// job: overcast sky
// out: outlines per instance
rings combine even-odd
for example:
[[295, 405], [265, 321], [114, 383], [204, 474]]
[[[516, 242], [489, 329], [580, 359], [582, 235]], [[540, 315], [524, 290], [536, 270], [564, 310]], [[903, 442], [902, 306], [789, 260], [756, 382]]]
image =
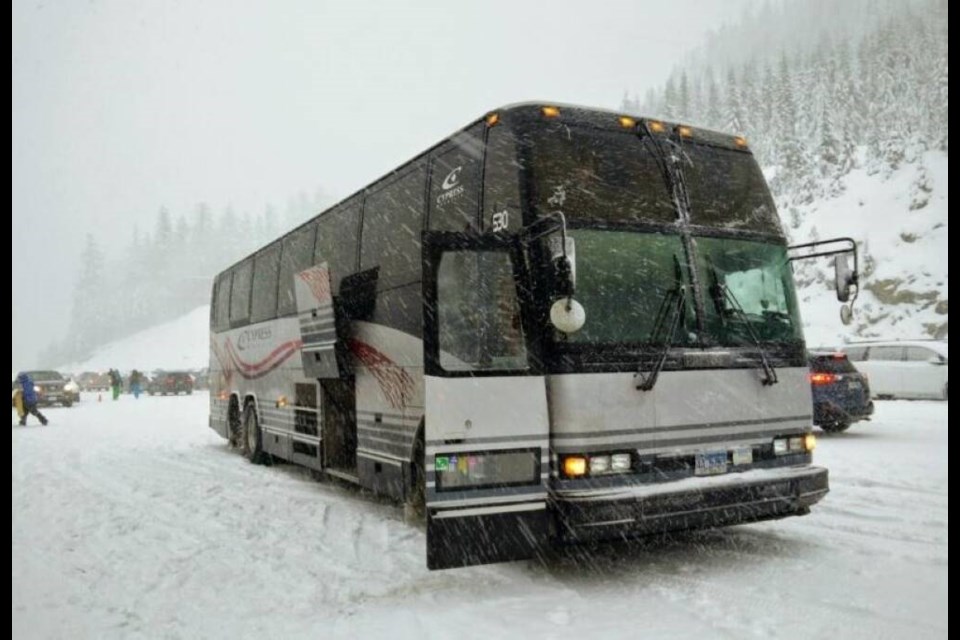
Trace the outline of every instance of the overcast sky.
[[230, 202], [238, 211], [261, 212], [269, 201], [281, 208], [291, 195], [320, 188], [335, 197], [345, 196], [497, 105], [535, 99], [617, 108], [626, 89], [634, 93], [664, 81], [676, 59], [701, 41], [706, 31], [739, 16], [744, 2], [694, 0], [551, 2], [438, 0], [434, 2], [293, 1], [275, 2], [29, 1], [12, 4], [12, 137], [13, 369], [37, 365], [36, 352], [67, 331], [73, 285], [85, 234], [92, 232], [110, 257], [129, 244], [134, 223], [149, 231], [160, 206], [189, 216], [198, 202], [207, 201], [217, 213]]

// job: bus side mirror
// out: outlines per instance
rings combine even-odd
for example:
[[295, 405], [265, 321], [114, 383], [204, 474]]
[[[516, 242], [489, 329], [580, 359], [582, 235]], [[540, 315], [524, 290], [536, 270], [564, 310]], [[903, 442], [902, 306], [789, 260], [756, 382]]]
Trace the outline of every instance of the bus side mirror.
[[847, 302], [850, 298], [851, 287], [857, 284], [858, 274], [854, 271], [850, 269], [846, 254], [835, 255], [834, 261], [835, 277], [835, 288], [838, 301], [843, 302]]
[[841, 306], [840, 312], [840, 316], [842, 324], [848, 325], [852, 322], [853, 314], [852, 309], [850, 305], [845, 304]]
[[562, 297], [569, 297], [573, 295], [575, 287], [573, 276], [573, 269], [570, 261], [566, 256], [560, 255], [553, 260], [554, 283], [554, 293]]

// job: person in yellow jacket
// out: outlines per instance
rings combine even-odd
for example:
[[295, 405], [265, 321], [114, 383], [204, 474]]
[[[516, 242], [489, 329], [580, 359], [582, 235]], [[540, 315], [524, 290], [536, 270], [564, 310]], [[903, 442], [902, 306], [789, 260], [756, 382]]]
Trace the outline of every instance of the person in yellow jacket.
[[13, 390], [13, 406], [16, 410], [18, 415], [18, 420], [23, 420], [26, 412], [24, 407], [23, 400], [22, 390], [18, 387]]

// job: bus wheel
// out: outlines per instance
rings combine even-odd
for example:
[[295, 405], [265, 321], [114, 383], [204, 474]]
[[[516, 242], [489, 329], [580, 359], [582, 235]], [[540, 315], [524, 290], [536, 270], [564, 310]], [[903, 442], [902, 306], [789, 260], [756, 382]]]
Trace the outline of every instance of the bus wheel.
[[411, 490], [408, 502], [408, 507], [414, 517], [421, 520], [425, 515], [426, 511], [425, 506], [425, 480], [426, 476], [425, 467], [425, 448], [423, 427], [421, 426], [414, 443], [414, 447], [413, 458], [411, 466]]
[[227, 428], [229, 445], [233, 448], [238, 448], [240, 445], [241, 427], [242, 427], [239, 407], [236, 400], [233, 398], [229, 401], [227, 416]]
[[262, 434], [258, 422], [255, 406], [252, 404], [248, 404], [244, 412], [243, 423], [243, 453], [253, 464], [262, 464], [266, 462], [266, 455], [262, 448]]

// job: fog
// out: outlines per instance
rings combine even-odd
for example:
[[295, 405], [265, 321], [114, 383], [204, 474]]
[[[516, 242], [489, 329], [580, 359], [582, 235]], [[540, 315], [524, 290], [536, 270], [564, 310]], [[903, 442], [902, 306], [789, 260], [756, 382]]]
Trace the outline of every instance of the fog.
[[227, 2], [143, 3], [111, 2], [67, 3], [15, 2], [13, 7], [12, 122], [13, 367], [34, 366], [38, 351], [67, 330], [74, 282], [85, 235], [92, 232], [109, 258], [131, 238], [135, 222], [148, 231], [161, 205], [187, 217], [202, 200], [218, 211], [229, 204], [254, 214], [299, 192], [322, 189], [333, 198], [345, 196], [495, 105], [531, 99], [545, 99], [616, 108], [626, 90], [635, 91], [663, 82], [678, 59], [711, 28], [739, 13], [739, 3], [683, 1], [677, 2], [609, 2], [597, 11], [580, 2], [529, 3], [489, 2], [468, 5], [446, 3], [296, 2], [250, 5]]

